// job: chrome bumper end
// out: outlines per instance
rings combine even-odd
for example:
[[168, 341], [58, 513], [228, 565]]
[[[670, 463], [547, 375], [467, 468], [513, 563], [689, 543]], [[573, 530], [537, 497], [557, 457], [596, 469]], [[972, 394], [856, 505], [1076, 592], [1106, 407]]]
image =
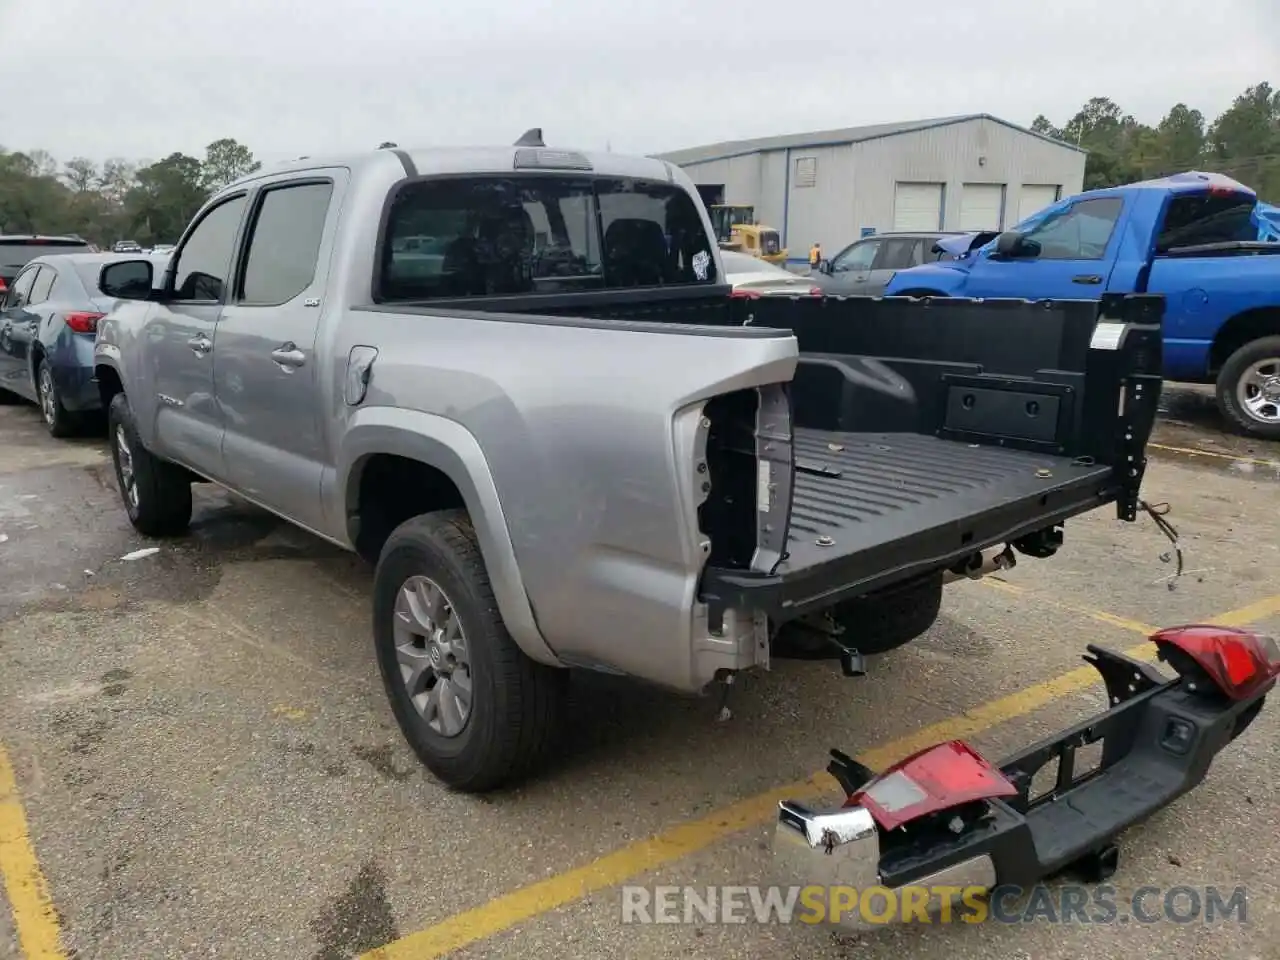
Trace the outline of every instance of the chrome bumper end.
[[995, 887], [995, 868], [990, 856], [981, 855], [941, 868], [907, 887], [887, 888], [880, 881], [880, 831], [868, 810], [857, 806], [816, 811], [794, 801], [782, 801], [780, 805], [772, 845], [775, 882], [788, 887], [821, 888], [821, 892], [805, 900], [824, 904], [824, 922], [849, 930], [865, 930], [913, 919], [922, 909], [933, 918], [966, 896]]

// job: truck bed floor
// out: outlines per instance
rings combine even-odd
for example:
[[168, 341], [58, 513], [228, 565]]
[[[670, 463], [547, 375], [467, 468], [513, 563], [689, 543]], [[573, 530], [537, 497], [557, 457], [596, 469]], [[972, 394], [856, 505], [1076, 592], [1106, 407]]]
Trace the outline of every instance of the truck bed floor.
[[[797, 466], [788, 555], [776, 572], [782, 576], [855, 554], [862, 555], [868, 573], [925, 564], [1002, 542], [1006, 537], [1019, 536], [1091, 508], [1112, 474], [1110, 467], [1075, 462], [1069, 458], [910, 434], [849, 433], [796, 429], [794, 447]], [[815, 475], [813, 467], [839, 476]]]

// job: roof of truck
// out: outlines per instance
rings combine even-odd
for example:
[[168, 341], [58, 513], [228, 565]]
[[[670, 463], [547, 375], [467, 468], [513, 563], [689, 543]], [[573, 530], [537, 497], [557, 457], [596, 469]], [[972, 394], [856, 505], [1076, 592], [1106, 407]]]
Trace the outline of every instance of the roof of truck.
[[497, 173], [515, 171], [517, 155], [528, 150], [548, 158], [543, 164], [522, 169], [562, 169], [576, 172], [576, 167], [556, 165], [554, 155], [569, 154], [590, 163], [590, 169], [581, 172], [597, 175], [680, 181], [686, 178], [674, 165], [659, 159], [621, 154], [577, 150], [558, 146], [526, 147], [514, 146], [470, 146], [403, 148], [381, 148], [356, 153], [322, 156], [307, 156], [264, 168], [235, 182], [228, 187], [287, 172], [302, 172], [324, 167], [345, 167], [356, 171], [365, 167], [393, 162], [404, 165], [406, 159], [418, 176], [456, 173]]
[[1117, 192], [1133, 190], [1156, 190], [1178, 192], [1202, 190], [1206, 188], [1230, 191], [1234, 193], [1255, 194], [1251, 188], [1223, 174], [1208, 172], [1188, 171], [1163, 177], [1089, 191], [1089, 193]]

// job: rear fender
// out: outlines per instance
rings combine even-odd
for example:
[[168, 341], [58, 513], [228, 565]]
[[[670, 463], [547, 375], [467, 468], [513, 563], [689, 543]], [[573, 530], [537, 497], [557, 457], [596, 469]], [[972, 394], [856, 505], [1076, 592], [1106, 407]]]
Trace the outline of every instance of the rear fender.
[[351, 519], [355, 511], [361, 468], [371, 455], [390, 454], [416, 460], [440, 471], [450, 478], [461, 493], [471, 519], [501, 614], [510, 634], [526, 655], [543, 664], [559, 665], [558, 659], [540, 632], [520, 572], [502, 505], [486, 458], [474, 436], [456, 421], [417, 411], [387, 407], [373, 407], [357, 410], [342, 438], [335, 484], [326, 497], [338, 526], [345, 523], [348, 542], [355, 542]]

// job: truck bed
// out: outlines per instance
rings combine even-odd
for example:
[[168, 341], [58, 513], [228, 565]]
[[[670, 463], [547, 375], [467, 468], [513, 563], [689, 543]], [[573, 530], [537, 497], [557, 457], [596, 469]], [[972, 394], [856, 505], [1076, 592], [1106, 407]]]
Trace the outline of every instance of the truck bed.
[[[965, 535], [979, 517], [1019, 503], [1038, 517], [1043, 513], [1041, 499], [1068, 490], [1091, 490], [1111, 474], [1108, 467], [1079, 464], [1067, 458], [940, 439], [916, 434], [845, 433], [800, 428], [794, 438], [797, 465], [788, 558], [780, 569], [784, 570], [824, 562], [835, 547], [841, 552], [873, 550], [902, 540], [931, 534], [955, 540], [955, 548], [972, 547]], [[808, 468], [818, 465], [840, 476], [817, 475]], [[822, 536], [835, 542], [823, 547], [816, 542]]]
[[[945, 568], [978, 550], [1022, 537], [1114, 498], [1112, 468], [1084, 460], [906, 433], [847, 432], [797, 428], [794, 438], [796, 473], [787, 554], [769, 579], [778, 586], [778, 601], [769, 612], [784, 620], [826, 606], [836, 593], [844, 599], [911, 576]], [[738, 587], [760, 590], [760, 576], [719, 574], [713, 592], [724, 598]]]

